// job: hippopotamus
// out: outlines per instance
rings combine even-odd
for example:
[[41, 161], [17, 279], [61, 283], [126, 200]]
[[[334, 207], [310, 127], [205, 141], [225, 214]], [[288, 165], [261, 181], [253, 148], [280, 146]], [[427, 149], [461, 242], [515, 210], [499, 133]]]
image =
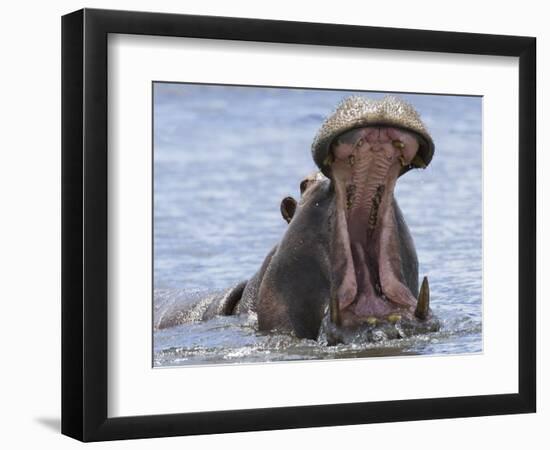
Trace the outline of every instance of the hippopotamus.
[[[358, 95], [343, 100], [323, 123], [313, 141], [311, 149], [313, 159], [319, 170], [300, 181], [300, 200], [286, 197], [281, 203], [281, 214], [289, 225], [279, 243], [268, 253], [259, 269], [251, 278], [201, 302], [201, 318], [205, 320], [216, 315], [255, 314], [259, 331], [294, 334], [298, 338], [321, 339], [330, 344], [403, 337], [413, 334], [437, 331], [441, 324], [431, 311], [428, 278], [424, 277], [419, 288], [418, 260], [412, 237], [394, 195], [397, 180], [412, 169], [428, 167], [434, 154], [434, 143], [419, 115], [412, 105], [397, 97], [387, 96], [380, 100], [373, 100]], [[158, 324], [159, 329], [171, 323], [168, 318]]]

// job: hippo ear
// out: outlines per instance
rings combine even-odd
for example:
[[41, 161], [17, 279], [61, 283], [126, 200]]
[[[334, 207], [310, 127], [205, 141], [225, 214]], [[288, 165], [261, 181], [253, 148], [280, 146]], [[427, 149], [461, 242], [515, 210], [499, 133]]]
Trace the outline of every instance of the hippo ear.
[[305, 179], [301, 181], [300, 186], [300, 194], [303, 195], [307, 188], [310, 182], [311, 181], [307, 178], [305, 178]]
[[281, 214], [288, 224], [289, 223], [294, 215], [295, 214], [297, 202], [296, 201], [293, 197], [285, 197], [282, 201], [280, 206]]

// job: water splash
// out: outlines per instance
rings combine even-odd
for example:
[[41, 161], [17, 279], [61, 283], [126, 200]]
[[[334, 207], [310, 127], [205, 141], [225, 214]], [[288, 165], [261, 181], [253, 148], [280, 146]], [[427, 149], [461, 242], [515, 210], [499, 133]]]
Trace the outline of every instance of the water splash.
[[[382, 333], [376, 342], [344, 344], [328, 346], [322, 342], [274, 333], [262, 333], [257, 330], [257, 320], [256, 315], [220, 316], [204, 322], [192, 320], [169, 328], [156, 330], [154, 334], [154, 367], [190, 365], [250, 363], [285, 361], [417, 355], [438, 355], [481, 352], [481, 321], [471, 314], [465, 314], [458, 308], [435, 309], [434, 313], [440, 317], [443, 326], [438, 332], [395, 339], [387, 339]], [[175, 305], [200, 304], [201, 293], [195, 292], [187, 293], [181, 290], [162, 290], [157, 293], [161, 299], [158, 304], [169, 302], [170, 308]]]

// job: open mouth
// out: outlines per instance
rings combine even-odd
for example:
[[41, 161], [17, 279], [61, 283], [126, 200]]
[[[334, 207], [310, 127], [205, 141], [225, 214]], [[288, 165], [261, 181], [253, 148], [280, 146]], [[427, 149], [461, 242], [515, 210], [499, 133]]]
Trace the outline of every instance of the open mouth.
[[394, 321], [415, 318], [424, 319], [428, 312], [427, 299], [427, 280], [423, 284], [418, 297], [418, 280], [407, 280], [402, 259], [402, 230], [398, 230], [400, 225], [397, 217], [398, 209], [393, 196], [396, 181], [402, 171], [412, 165], [422, 167], [424, 161], [418, 156], [419, 138], [415, 133], [390, 126], [367, 126], [345, 132], [333, 140], [325, 164], [329, 167], [336, 194], [336, 208], [332, 226], [333, 235], [331, 252], [333, 287], [330, 309], [332, 323], [346, 327], [354, 327], [365, 323], [373, 324], [380, 320]]

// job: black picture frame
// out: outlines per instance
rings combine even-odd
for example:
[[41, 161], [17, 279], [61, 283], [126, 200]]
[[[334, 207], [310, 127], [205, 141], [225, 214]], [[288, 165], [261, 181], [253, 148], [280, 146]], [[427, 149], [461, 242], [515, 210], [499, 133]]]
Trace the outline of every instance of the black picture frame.
[[[308, 427], [509, 414], [536, 412], [536, 38], [526, 37], [355, 26], [250, 19], [84, 9], [62, 17], [62, 433], [83, 441], [93, 441]], [[517, 293], [519, 309], [519, 392], [506, 394], [273, 408], [107, 418], [108, 385], [107, 374], [107, 197], [107, 38], [109, 33], [233, 40], [488, 55], [514, 56], [519, 58], [519, 289]]]

